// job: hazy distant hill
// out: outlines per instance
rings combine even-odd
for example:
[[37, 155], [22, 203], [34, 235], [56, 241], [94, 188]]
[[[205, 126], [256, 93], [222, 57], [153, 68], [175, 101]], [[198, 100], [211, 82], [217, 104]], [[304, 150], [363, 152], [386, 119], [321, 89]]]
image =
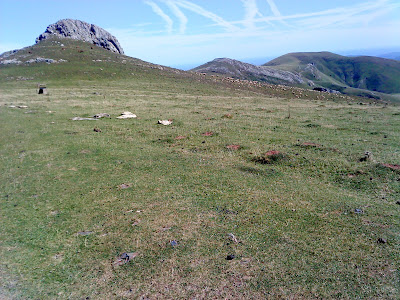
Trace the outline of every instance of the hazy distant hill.
[[380, 57], [390, 59], [392, 59], [400, 61], [400, 52], [391, 52], [393, 53], [388, 53], [381, 55], [378, 56]]

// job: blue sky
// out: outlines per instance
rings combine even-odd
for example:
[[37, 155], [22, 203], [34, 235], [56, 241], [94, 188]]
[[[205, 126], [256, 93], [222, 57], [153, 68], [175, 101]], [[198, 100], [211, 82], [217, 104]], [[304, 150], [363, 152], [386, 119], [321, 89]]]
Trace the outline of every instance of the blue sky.
[[77, 19], [98, 25], [116, 36], [127, 55], [155, 63], [177, 67], [187, 65], [195, 66], [219, 57], [226, 57], [243, 60], [275, 57], [289, 52], [310, 51], [321, 51], [344, 52], [357, 49], [378, 49], [400, 48], [400, 0], [333, 0], [329, 1], [313, 0], [142, 0], [121, 1], [85, 0], [53, 1], [41, 0], [0, 0], [0, 52], [32, 45], [38, 35], [45, 31], [48, 25], [65, 18]]

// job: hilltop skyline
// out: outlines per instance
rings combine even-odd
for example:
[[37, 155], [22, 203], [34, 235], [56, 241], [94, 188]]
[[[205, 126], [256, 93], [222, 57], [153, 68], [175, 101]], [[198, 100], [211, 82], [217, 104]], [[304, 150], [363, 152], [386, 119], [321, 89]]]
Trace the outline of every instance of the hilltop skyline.
[[127, 55], [151, 62], [174, 67], [196, 66], [218, 57], [228, 57], [249, 62], [258, 58], [271, 58], [290, 52], [313, 51], [329, 51], [341, 53], [353, 50], [383, 49], [400, 48], [400, 2], [393, 0], [365, 1], [346, 1], [340, 0], [325, 2], [313, 0], [305, 1], [243, 0], [221, 1], [153, 0], [123, 1], [70, 1], [66, 3], [56, 3], [52, 1], [30, 1], [26, 0], [16, 1], [3, 0], [0, 6], [1, 15], [0, 28], [0, 52], [22, 48], [33, 44], [36, 37], [42, 33], [48, 25], [66, 18], [77, 19], [98, 25], [113, 34], [119, 41]]

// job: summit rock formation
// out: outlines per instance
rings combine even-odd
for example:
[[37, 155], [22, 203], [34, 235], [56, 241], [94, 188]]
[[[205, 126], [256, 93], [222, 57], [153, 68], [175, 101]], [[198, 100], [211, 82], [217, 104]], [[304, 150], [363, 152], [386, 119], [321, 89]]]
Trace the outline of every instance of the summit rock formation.
[[53, 37], [68, 38], [85, 41], [101, 47], [116, 53], [124, 54], [124, 52], [116, 37], [115, 37], [105, 30], [96, 25], [87, 23], [79, 20], [68, 19], [64, 19], [48, 26], [45, 32], [41, 34], [37, 39], [36, 37], [36, 43], [49, 38]]

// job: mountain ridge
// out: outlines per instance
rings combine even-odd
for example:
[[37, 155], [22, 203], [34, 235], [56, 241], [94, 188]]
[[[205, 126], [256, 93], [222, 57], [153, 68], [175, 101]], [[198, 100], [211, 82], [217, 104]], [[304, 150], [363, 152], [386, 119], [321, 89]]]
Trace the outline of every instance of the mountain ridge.
[[247, 80], [261, 81], [273, 84], [278, 84], [280, 80], [281, 80], [293, 85], [304, 85], [308, 83], [295, 73], [270, 68], [262, 66], [258, 66], [228, 58], [217, 58], [212, 61], [195, 68], [191, 70], [193, 71], [207, 73], [218, 73], [228, 75], [233, 78]]
[[[216, 59], [193, 69], [192, 71], [208, 73], [215, 73], [240, 79], [262, 81], [266, 81], [270, 83], [297, 86], [308, 88], [323, 88], [329, 91], [338, 91], [345, 94], [349, 94], [374, 98], [380, 97], [377, 93], [390, 94], [395, 94], [400, 93], [400, 62], [394, 60], [377, 57], [364, 56], [356, 57], [348, 57], [325, 51], [321, 52], [301, 52], [289, 53], [272, 60], [260, 66], [253, 65], [229, 59]], [[286, 79], [289, 78], [296, 78], [296, 81], [290, 81]], [[243, 72], [243, 66], [246, 66], [246, 72]], [[264, 73], [268, 71], [268, 78]], [[286, 78], [281, 77], [284, 73]]]

